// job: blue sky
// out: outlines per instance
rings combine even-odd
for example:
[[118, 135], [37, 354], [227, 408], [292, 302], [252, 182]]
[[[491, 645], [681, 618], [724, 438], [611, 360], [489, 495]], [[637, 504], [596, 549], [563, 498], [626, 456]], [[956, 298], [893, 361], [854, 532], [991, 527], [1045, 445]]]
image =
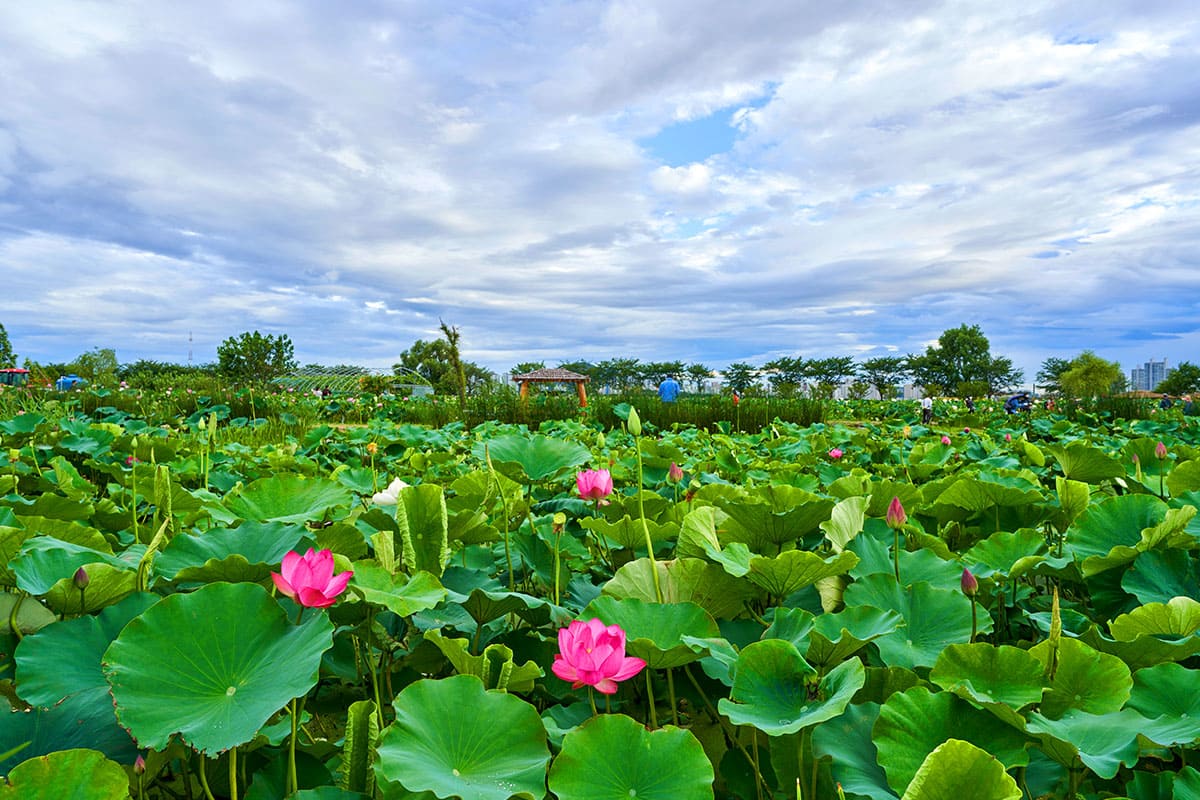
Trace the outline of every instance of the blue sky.
[[947, 328], [974, 323], [1031, 377], [1043, 359], [1091, 349], [1128, 369], [1151, 358], [1200, 362], [1200, 33], [1191, 4], [1179, 2], [764, 2], [748, 6], [716, 0], [412, 3], [41, 1], [0, 7], [0, 317], [19, 356], [64, 361], [94, 347], [115, 347], [119, 359], [187, 360], [212, 361], [219, 341], [247, 330], [289, 334], [301, 361], [389, 366], [414, 339], [435, 337], [439, 318], [460, 327], [467, 357], [498, 371], [520, 362], [611, 358], [759, 363], [780, 356], [873, 356], [919, 352]]

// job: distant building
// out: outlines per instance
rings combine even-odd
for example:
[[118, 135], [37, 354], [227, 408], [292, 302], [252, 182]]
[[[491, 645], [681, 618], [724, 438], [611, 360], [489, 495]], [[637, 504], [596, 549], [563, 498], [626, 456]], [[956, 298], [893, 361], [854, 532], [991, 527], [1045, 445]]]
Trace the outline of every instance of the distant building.
[[1166, 358], [1159, 361], [1149, 360], [1141, 366], [1133, 368], [1130, 373], [1130, 388], [1134, 390], [1153, 391], [1174, 369], [1168, 368]]

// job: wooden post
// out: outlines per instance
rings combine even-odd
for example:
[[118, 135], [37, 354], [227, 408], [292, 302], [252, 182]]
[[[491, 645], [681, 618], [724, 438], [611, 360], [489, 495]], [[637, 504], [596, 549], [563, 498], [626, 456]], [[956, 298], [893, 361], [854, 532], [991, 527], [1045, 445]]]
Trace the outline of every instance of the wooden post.
[[580, 405], [583, 409], [587, 407], [587, 400], [585, 386], [585, 381], [576, 381], [577, 392], [579, 397]]
[[528, 385], [529, 381], [520, 381], [520, 387], [519, 394], [522, 401], [527, 401], [528, 395]]

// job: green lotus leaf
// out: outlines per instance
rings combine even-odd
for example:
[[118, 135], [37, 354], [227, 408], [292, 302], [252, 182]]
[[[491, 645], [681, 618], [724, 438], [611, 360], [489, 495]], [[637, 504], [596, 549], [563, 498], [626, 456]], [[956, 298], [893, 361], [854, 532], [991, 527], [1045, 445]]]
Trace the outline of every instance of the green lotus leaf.
[[1044, 666], [1036, 657], [1021, 649], [1009, 646], [995, 646], [985, 643], [950, 645], [938, 659], [929, 676], [934, 684], [963, 698], [988, 708], [1005, 720], [1020, 726], [1020, 720], [994, 707], [1003, 706], [1015, 712], [1042, 699]]
[[903, 793], [929, 754], [949, 739], [958, 739], [970, 742], [992, 754], [1007, 768], [1028, 764], [1027, 736], [986, 712], [975, 708], [966, 701], [948, 692], [933, 693], [922, 687], [915, 687], [893, 695], [882, 705], [872, 736], [879, 753], [879, 761], [888, 776], [888, 783], [896, 793]]
[[304, 527], [277, 522], [265, 523], [247, 521], [235, 528], [217, 528], [191, 535], [176, 535], [155, 559], [153, 567], [155, 573], [168, 580], [205, 582], [236, 581], [258, 582], [267, 579], [271, 571], [277, 571], [284, 555], [297, 547], [306, 534]]
[[1120, 641], [1133, 641], [1143, 636], [1168, 637], [1174, 638], [1193, 637], [1200, 628], [1200, 603], [1188, 596], [1178, 596], [1165, 603], [1149, 603], [1120, 616], [1113, 620], [1108, 627], [1114, 638]]
[[782, 607], [771, 610], [771, 625], [761, 634], [761, 639], [781, 639], [792, 643], [799, 651], [803, 652], [808, 648], [810, 636], [817, 616], [804, 609]]
[[[899, 586], [890, 574], [875, 574], [858, 580], [846, 590], [844, 599], [847, 606], [869, 606], [898, 613], [905, 623], [893, 632], [879, 637], [874, 641], [886, 666], [932, 667], [946, 646], [968, 642], [971, 635], [971, 601], [961, 591], [936, 588], [925, 582], [918, 582], [906, 587]], [[978, 633], [983, 634], [992, 630], [991, 616], [985, 613], [978, 616]]]
[[1200, 459], [1193, 459], [1178, 463], [1172, 468], [1166, 478], [1166, 486], [1171, 497], [1179, 497], [1187, 493], [1200, 490]]
[[91, 613], [112, 605], [127, 597], [137, 589], [136, 572], [124, 566], [115, 566], [105, 563], [92, 563], [83, 568], [91, 581], [82, 596], [72, 577], [64, 578], [55, 583], [43, 596], [46, 605], [61, 616]]
[[1143, 604], [1166, 603], [1176, 597], [1200, 596], [1200, 578], [1195, 561], [1188, 552], [1178, 549], [1167, 549], [1140, 553], [1122, 577], [1121, 586], [1125, 591], [1133, 595]]
[[473, 448], [473, 456], [484, 461], [486, 451], [497, 471], [523, 485], [550, 479], [570, 468], [583, 465], [591, 459], [591, 451], [579, 444], [541, 435], [523, 436], [510, 435], [495, 437], [477, 443]]
[[791, 486], [781, 485], [768, 485], [747, 492], [743, 499], [719, 499], [716, 505], [728, 515], [723, 536], [725, 542], [743, 542], [752, 552], [765, 554], [778, 553], [784, 544], [795, 541], [818, 529], [820, 523], [830, 518], [835, 501]]
[[822, 522], [819, 526], [832, 546], [835, 552], [842, 552], [850, 542], [862, 531], [870, 498], [853, 495], [842, 500], [835, 505], [829, 520]]
[[0, 635], [7, 635], [12, 633], [14, 625], [23, 634], [31, 634], [58, 620], [57, 616], [34, 598], [14, 593], [0, 593]]
[[1073, 442], [1064, 446], [1056, 445], [1048, 445], [1043, 449], [1056, 459], [1066, 478], [1090, 484], [1097, 484], [1109, 479], [1125, 476], [1125, 468], [1121, 461], [1088, 444], [1080, 442]]
[[403, 488], [397, 497], [396, 520], [398, 528], [397, 544], [401, 551], [404, 566], [409, 572], [426, 571], [440, 578], [449, 560], [450, 552], [448, 541], [448, 519], [443, 488], [436, 484], [423, 484]]
[[436, 577], [427, 572], [417, 572], [411, 576], [399, 574], [394, 575], [381, 567], [367, 562], [355, 562], [354, 573], [348, 586], [351, 595], [360, 597], [367, 602], [384, 607], [403, 618], [418, 612], [433, 608], [446, 598], [447, 593]]
[[618, 625], [625, 631], [627, 639], [626, 648], [627, 654], [645, 660], [651, 669], [676, 667], [698, 660], [700, 656], [682, 642], [682, 637], [715, 638], [721, 636], [715, 620], [699, 606], [693, 603], [651, 603], [631, 598], [622, 600], [607, 596], [601, 596], [592, 601], [579, 616], [583, 620], [598, 618], [607, 625]]
[[1161, 746], [1192, 744], [1200, 739], [1200, 671], [1185, 668], [1178, 664], [1168, 663], [1139, 670], [1133, 676], [1133, 686], [1126, 708], [1135, 710], [1148, 720], [1139, 732]]
[[1091, 625], [1079, 635], [1079, 639], [1098, 651], [1116, 656], [1120, 659], [1133, 671], [1162, 663], [1182, 661], [1200, 652], [1200, 637], [1192, 635], [1180, 637], [1176, 636], [1143, 633], [1135, 635], [1128, 641], [1112, 639], [1101, 633], [1095, 625]]
[[9, 771], [7, 784], [0, 780], [0, 800], [129, 800], [129, 776], [120, 765], [107, 759], [104, 754], [90, 749], [68, 749], [28, 759]]
[[693, 558], [679, 558], [671, 561], [655, 561], [653, 568], [649, 559], [638, 559], [620, 567], [614, 577], [603, 586], [603, 594], [621, 599], [637, 599], [652, 603], [656, 600], [652, 569], [657, 571], [665, 603], [689, 602], [700, 606], [715, 618], [733, 618], [742, 613], [744, 601], [754, 596], [754, 590], [745, 582], [728, 575], [721, 566]]
[[727, 687], [731, 687], [738, 657], [738, 651], [728, 640], [721, 638], [705, 638], [685, 636], [681, 637], [683, 643], [702, 656], [700, 661], [701, 667], [707, 676], [721, 682]]
[[79, 568], [91, 564], [106, 564], [118, 570], [136, 570], [141, 551], [131, 548], [121, 557], [83, 546], [43, 536], [25, 540], [10, 567], [15, 575], [17, 587], [33, 595], [45, 595], [60, 580], [70, 580]]
[[127, 598], [116, 605], [108, 607], [95, 616], [82, 616], [44, 627], [35, 634], [23, 637], [14, 654], [18, 695], [28, 703], [37, 706], [49, 707], [70, 696], [85, 693], [96, 694], [100, 709], [112, 712], [112, 704], [108, 685], [101, 668], [101, 658], [107, 648], [129, 621], [138, 616], [160, 599], [156, 595], [141, 593]]
[[85, 692], [69, 697], [49, 709], [13, 710], [6, 699], [0, 696], [0, 775], [20, 761], [61, 750], [82, 747], [98, 750], [121, 763], [131, 763], [137, 754], [136, 745], [127, 732], [116, 723], [110, 697], [105, 704], [98, 701], [96, 695]]
[[675, 554], [679, 558], [702, 558], [709, 548], [719, 551], [721, 546], [717, 531], [727, 516], [724, 512], [713, 506], [696, 506], [684, 517], [676, 544]]
[[851, 656], [871, 641], [896, 631], [905, 622], [897, 612], [866, 606], [852, 606], [834, 614], [823, 614], [815, 618], [812, 631], [809, 635], [807, 648], [804, 652], [806, 660], [821, 672]]
[[971, 743], [956, 739], [950, 739], [934, 749], [920, 766], [904, 794], [902, 800], [958, 800], [964, 797], [978, 798], [978, 800], [1021, 800], [1023, 795], [1015, 780], [1008, 775], [1003, 764], [985, 750]]
[[465, 638], [444, 638], [437, 629], [424, 632], [425, 639], [436, 645], [451, 663], [458, 674], [472, 675], [480, 679], [488, 689], [522, 693], [532, 691], [536, 679], [544, 675], [543, 670], [532, 660], [519, 666], [515, 664], [512, 650], [505, 645], [489, 644], [479, 656], [471, 655], [468, 651], [470, 644]]
[[1036, 712], [1030, 712], [1027, 731], [1039, 735], [1043, 751], [1064, 766], [1074, 768], [1076, 756], [1098, 776], [1109, 779], [1115, 776], [1121, 765], [1133, 766], [1139, 758], [1138, 735], [1147, 720], [1131, 709], [1098, 715], [1071, 708], [1058, 720], [1050, 719]]
[[699, 741], [689, 731], [669, 726], [652, 732], [625, 715], [603, 715], [566, 734], [561, 752], [552, 765], [549, 776], [549, 789], [561, 800], [681, 800], [700, 800], [713, 797], [713, 767]]
[[1156, 526], [1164, 520], [1168, 507], [1158, 498], [1147, 495], [1120, 495], [1089, 507], [1067, 532], [1067, 548], [1078, 561], [1082, 562], [1084, 575], [1088, 576], [1132, 561], [1138, 554], [1137, 546], [1142, 543], [1142, 531]]
[[245, 521], [272, 521], [301, 524], [310, 520], [322, 520], [332, 509], [350, 506], [354, 499], [350, 490], [334, 481], [322, 478], [308, 478], [300, 474], [282, 473], [256, 480], [239, 489], [235, 488], [224, 499], [224, 507]]
[[791, 550], [774, 557], [758, 556], [750, 559], [749, 568], [746, 578], [769, 593], [773, 597], [782, 598], [825, 578], [845, 574], [858, 563], [858, 556], [852, 552], [843, 552], [826, 559], [813, 552], [798, 550]]
[[986, 578], [998, 574], [1005, 578], [1017, 577], [1042, 560], [1047, 551], [1044, 535], [1039, 531], [1027, 527], [1014, 532], [999, 531], [973, 546], [962, 555], [962, 562], [979, 578]]
[[515, 614], [536, 627], [552, 622], [569, 622], [569, 612], [543, 599], [519, 592], [491, 591], [481, 588], [474, 588], [468, 596], [454, 591], [449, 591], [447, 599], [460, 605], [480, 626], [509, 614]]
[[866, 681], [853, 700], [854, 703], [871, 703], [881, 704], [895, 694], [919, 686], [932, 690], [933, 685], [922, 679], [912, 670], [898, 667], [868, 667], [866, 671]]
[[[514, 796], [531, 800], [540, 800], [546, 793], [546, 767], [550, 759], [546, 731], [534, 706], [514, 696], [485, 689], [476, 677], [461, 675], [441, 680], [421, 679], [405, 688], [394, 700], [395, 721], [384, 730], [377, 749], [376, 775], [382, 781], [396, 782], [412, 792], [430, 791], [442, 798], [457, 797], [466, 800], [509, 800]], [[452, 712], [469, 709], [469, 713]]]
[[772, 736], [787, 735], [836, 717], [842, 713], [865, 680], [864, 668], [858, 660], [847, 660], [821, 679], [789, 641], [770, 639], [753, 643], [744, 648], [739, 655], [731, 696], [719, 700], [717, 709], [736, 725], [750, 725]]
[[[643, 527], [643, 520], [626, 515], [619, 520], [611, 521], [601, 517], [586, 517], [580, 520], [581, 527], [604, 537], [621, 548], [632, 550], [645, 549], [646, 533]], [[661, 523], [647, 519], [645, 525], [649, 532], [652, 542], [670, 541], [677, 538], [680, 529], [678, 524], [669, 521]]]
[[[905, 550], [904, 538], [902, 536], [900, 558], [901, 577], [904, 584], [927, 582], [937, 587], [952, 589], [959, 588], [962, 566], [956, 562], [944, 559], [928, 549], [923, 548], [910, 552]], [[894, 576], [894, 563], [892, 554], [893, 542], [890, 535], [884, 540], [871, 535], [861, 535], [851, 543], [849, 550], [859, 556], [860, 562], [848, 573], [856, 579], [872, 575]]]
[[44, 493], [30, 501], [19, 498], [6, 500], [6, 503], [11, 504], [15, 514], [22, 518], [44, 518], [52, 520], [75, 522], [90, 519], [96, 511], [93, 502], [75, 500], [52, 493]]
[[840, 784], [847, 795], [857, 795], [878, 800], [898, 797], [888, 786], [885, 772], [878, 762], [878, 754], [871, 735], [879, 714], [880, 705], [872, 701], [848, 706], [843, 714], [816, 727], [812, 738], [814, 754], [819, 758], [830, 757], [833, 778]]
[[315, 684], [322, 654], [332, 646], [332, 626], [326, 614], [312, 610], [301, 625], [292, 624], [279, 604], [259, 585], [218, 583], [202, 587], [193, 593], [168, 596], [128, 624], [104, 653], [103, 669], [112, 689], [119, 719], [144, 748], [163, 749], [175, 733], [196, 750], [209, 754], [249, 742], [270, 717], [294, 698], [305, 695]]
[[1090, 488], [1086, 483], [1062, 477], [1056, 477], [1055, 485], [1059, 503], [1059, 509], [1052, 519], [1058, 531], [1065, 531], [1088, 508], [1091, 499]]
[[20, 413], [13, 418], [0, 421], [0, 430], [11, 436], [18, 437], [26, 436], [36, 431], [39, 425], [46, 421], [45, 417], [37, 413]]
[[1175, 774], [1173, 785], [1174, 796], [1173, 800], [1200, 800], [1200, 771], [1190, 766], [1186, 766]]
[[[1114, 656], [1100, 652], [1077, 639], [1064, 637], [1059, 640], [1057, 650], [1057, 668], [1044, 694], [1039, 711], [1050, 719], [1058, 719], [1070, 709], [1076, 709], [1093, 714], [1103, 714], [1119, 710], [1128, 698], [1132, 684], [1132, 677], [1126, 664]], [[1049, 641], [1044, 641], [1027, 651], [1045, 667], [1051, 659], [1052, 649]]]
[[981, 472], [969, 477], [960, 477], [939, 494], [931, 507], [952, 506], [973, 513], [978, 513], [997, 506], [1020, 506], [1039, 502], [1044, 499], [1040, 487], [1022, 477]]

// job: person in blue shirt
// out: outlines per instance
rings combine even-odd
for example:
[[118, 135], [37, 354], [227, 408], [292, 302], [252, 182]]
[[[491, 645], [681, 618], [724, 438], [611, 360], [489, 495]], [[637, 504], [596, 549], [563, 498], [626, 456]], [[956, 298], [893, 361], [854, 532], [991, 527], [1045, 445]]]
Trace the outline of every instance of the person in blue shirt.
[[680, 392], [680, 384], [676, 381], [674, 377], [669, 376], [658, 386], [658, 393], [661, 401], [665, 403], [674, 403]]

